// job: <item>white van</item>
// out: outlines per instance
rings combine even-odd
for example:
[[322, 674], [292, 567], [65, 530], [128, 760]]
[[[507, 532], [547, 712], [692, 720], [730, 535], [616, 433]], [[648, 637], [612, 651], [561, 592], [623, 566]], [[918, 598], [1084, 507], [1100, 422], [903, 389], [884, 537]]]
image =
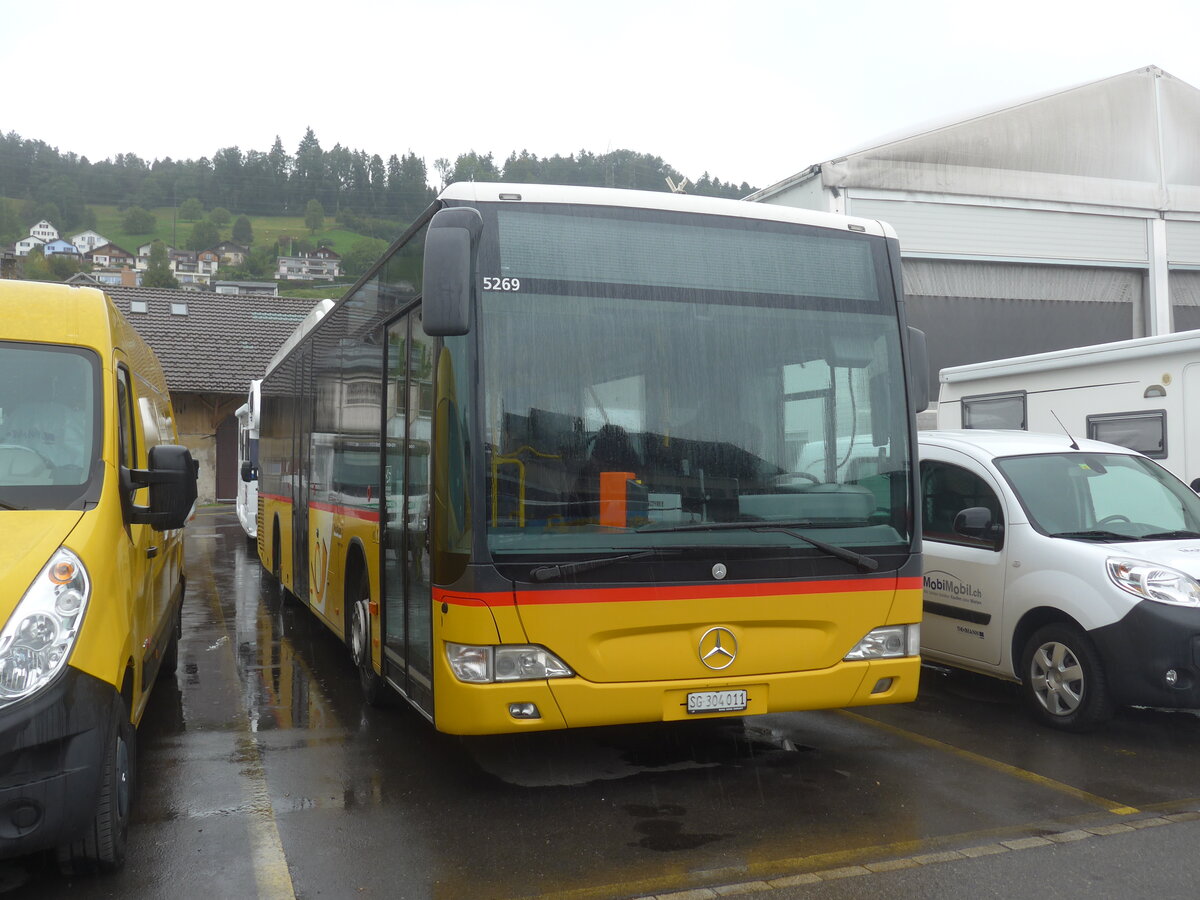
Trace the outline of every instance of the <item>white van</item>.
[[1200, 497], [1154, 461], [1116, 445], [1052, 434], [985, 430], [919, 432], [925, 572], [921, 651], [924, 659], [1020, 682], [1031, 713], [1043, 723], [1066, 730], [1083, 730], [1102, 723], [1121, 705], [1200, 709]]

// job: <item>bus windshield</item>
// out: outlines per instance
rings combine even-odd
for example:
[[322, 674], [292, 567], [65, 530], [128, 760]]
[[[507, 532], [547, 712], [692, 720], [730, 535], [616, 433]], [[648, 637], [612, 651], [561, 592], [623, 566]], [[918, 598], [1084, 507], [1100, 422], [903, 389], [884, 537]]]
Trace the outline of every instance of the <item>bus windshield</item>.
[[[909, 544], [908, 481], [910, 468], [897, 310], [884, 239], [845, 231], [753, 219], [641, 211], [581, 206], [500, 206], [485, 211], [495, 223], [480, 253], [482, 386], [488, 543], [493, 554], [571, 555], [681, 544], [796, 546], [786, 533], [753, 530], [756, 525], [785, 525], [833, 544], [879, 549]], [[697, 529], [708, 523], [745, 523], [745, 528]]]
[[99, 455], [100, 427], [98, 420], [98, 361], [92, 352], [73, 348], [0, 341], [0, 508], [31, 509], [58, 509], [77, 508], [89, 491], [91, 479], [100, 477]]

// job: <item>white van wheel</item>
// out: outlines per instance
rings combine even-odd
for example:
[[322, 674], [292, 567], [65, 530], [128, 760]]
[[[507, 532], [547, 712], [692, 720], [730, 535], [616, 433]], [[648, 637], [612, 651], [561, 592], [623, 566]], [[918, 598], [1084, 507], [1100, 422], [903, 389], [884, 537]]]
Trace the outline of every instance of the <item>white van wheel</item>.
[[1112, 716], [1114, 708], [1099, 655], [1085, 633], [1076, 626], [1064, 623], [1053, 623], [1039, 628], [1027, 641], [1022, 657], [1021, 675], [1028, 707], [1035, 718], [1044, 724], [1067, 731], [1085, 731], [1100, 725]]

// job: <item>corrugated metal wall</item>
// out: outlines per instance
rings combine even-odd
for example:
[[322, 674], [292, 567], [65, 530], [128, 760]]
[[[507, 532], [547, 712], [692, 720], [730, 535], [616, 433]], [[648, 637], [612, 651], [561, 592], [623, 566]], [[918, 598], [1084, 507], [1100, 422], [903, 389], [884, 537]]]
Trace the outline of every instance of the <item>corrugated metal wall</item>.
[[1140, 335], [1144, 278], [1142, 270], [922, 259], [905, 259], [903, 265], [909, 323], [927, 333], [932, 385], [937, 383], [937, 372], [943, 367], [1125, 339]]

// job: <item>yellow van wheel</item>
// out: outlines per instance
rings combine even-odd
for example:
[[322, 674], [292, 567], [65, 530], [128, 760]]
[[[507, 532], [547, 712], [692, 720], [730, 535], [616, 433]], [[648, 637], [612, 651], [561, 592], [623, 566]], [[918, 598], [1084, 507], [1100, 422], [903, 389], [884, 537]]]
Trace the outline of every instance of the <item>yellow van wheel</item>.
[[136, 734], [130, 721], [124, 700], [119, 696], [114, 700], [101, 775], [101, 784], [93, 820], [77, 840], [57, 849], [58, 865], [65, 875], [115, 871], [124, 866], [135, 772]]

